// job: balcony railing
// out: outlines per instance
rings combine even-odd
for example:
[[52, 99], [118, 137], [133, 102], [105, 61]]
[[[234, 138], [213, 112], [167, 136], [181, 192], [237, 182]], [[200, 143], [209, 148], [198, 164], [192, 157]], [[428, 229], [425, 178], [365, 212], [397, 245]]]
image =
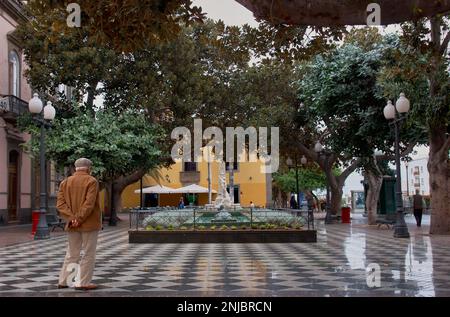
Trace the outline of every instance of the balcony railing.
[[0, 112], [7, 112], [12, 113], [17, 115], [21, 115], [27, 112], [28, 112], [28, 103], [21, 99], [15, 96], [11, 95], [0, 95]]
[[182, 171], [184, 172], [180, 172], [180, 182], [182, 183], [191, 184], [198, 183], [200, 180], [200, 172], [198, 171]]

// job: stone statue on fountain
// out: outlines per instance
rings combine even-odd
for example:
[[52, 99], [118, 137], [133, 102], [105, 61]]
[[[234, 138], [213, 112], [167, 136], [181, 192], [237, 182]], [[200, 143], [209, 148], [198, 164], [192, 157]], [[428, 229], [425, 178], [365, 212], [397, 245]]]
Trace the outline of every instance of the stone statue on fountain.
[[232, 205], [232, 201], [228, 192], [227, 193], [226, 174], [226, 165], [224, 161], [219, 162], [219, 169], [218, 190], [217, 197], [215, 201], [214, 202], [215, 207], [219, 209], [229, 209]]

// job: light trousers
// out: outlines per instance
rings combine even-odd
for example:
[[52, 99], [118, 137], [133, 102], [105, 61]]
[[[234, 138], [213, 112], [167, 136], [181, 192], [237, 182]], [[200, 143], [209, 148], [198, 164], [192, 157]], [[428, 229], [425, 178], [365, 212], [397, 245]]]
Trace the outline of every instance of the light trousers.
[[[64, 262], [59, 278], [59, 285], [67, 286], [75, 278], [74, 287], [84, 286], [88, 286], [91, 282], [93, 275], [95, 264], [97, 240], [99, 231], [90, 231], [88, 232], [68, 232], [68, 245]], [[82, 250], [84, 254], [80, 254]]]

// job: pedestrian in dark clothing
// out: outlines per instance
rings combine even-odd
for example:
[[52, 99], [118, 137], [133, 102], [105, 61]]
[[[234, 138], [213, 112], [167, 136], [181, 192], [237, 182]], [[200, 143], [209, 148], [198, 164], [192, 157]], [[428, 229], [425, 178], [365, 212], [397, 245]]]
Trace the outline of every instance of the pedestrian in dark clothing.
[[290, 201], [290, 208], [293, 209], [297, 209], [297, 202], [294, 195], [292, 195]]
[[423, 212], [423, 199], [418, 190], [416, 190], [416, 194], [413, 197], [413, 207], [414, 215], [416, 219], [417, 227], [421, 227], [422, 216]]

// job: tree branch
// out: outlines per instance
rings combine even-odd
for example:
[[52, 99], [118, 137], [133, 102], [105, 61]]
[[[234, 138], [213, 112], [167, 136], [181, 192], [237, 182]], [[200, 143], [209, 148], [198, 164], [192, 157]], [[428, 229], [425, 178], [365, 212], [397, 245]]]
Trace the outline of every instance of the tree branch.
[[115, 186], [117, 185], [121, 186], [125, 185], [125, 187], [128, 185], [133, 183], [137, 181], [145, 175], [147, 171], [144, 169], [140, 169], [130, 174], [125, 176], [121, 176], [115, 179], [114, 182]]
[[360, 164], [361, 160], [359, 157], [352, 162], [352, 164], [345, 169], [338, 178], [339, 178], [339, 182], [342, 182], [346, 180], [349, 175], [355, 171], [359, 164]]
[[320, 161], [318, 156], [316, 152], [311, 149], [307, 148], [303, 143], [299, 142], [297, 142], [297, 144], [301, 153], [311, 160], [312, 160], [320, 164]]
[[443, 41], [443, 42], [440, 47], [440, 55], [444, 55], [448, 47], [450, 40], [450, 30], [446, 35]]
[[88, 98], [87, 96], [86, 106], [88, 107], [89, 111], [93, 111], [93, 105], [95, 98], [95, 93], [97, 88], [98, 82], [94, 83], [90, 83], [88, 89], [87, 87]]
[[[412, 142], [400, 153], [400, 157], [404, 157], [411, 153], [416, 145], [417, 145], [417, 142]], [[376, 157], [377, 162], [385, 160], [395, 160], [395, 156], [393, 155], [387, 155], [386, 154], [377, 156]]]

